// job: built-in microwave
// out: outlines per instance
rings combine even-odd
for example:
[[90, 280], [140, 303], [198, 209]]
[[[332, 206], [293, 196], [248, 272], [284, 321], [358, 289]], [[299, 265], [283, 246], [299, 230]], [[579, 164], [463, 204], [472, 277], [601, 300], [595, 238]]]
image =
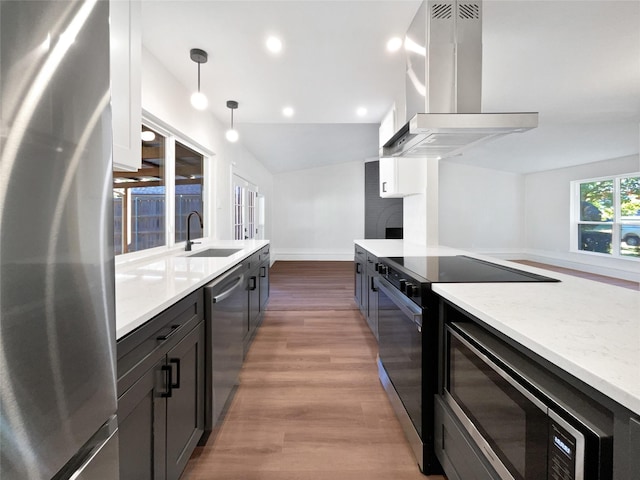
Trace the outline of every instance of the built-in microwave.
[[462, 323], [454, 322], [446, 326], [445, 352], [444, 400], [459, 421], [478, 451], [494, 469], [499, 478], [512, 480], [610, 480], [612, 476], [613, 423], [611, 414], [581, 392], [475, 323]]

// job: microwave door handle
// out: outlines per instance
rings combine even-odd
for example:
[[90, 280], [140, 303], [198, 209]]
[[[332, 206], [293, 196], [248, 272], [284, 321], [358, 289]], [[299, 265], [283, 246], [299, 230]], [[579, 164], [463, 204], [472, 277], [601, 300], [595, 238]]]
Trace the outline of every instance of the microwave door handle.
[[421, 331], [422, 323], [422, 313], [421, 309], [400, 294], [395, 292], [393, 286], [388, 282], [382, 278], [378, 278], [378, 288], [391, 299], [394, 304], [418, 327], [418, 331]]

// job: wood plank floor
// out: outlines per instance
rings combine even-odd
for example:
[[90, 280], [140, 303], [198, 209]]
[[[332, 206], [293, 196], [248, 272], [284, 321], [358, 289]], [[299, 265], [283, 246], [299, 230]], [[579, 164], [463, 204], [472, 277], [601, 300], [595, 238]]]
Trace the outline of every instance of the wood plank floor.
[[195, 451], [182, 478], [194, 480], [407, 480], [444, 479], [439, 476], [425, 477], [420, 473], [412, 453], [377, 377], [375, 340], [353, 299], [353, 262], [276, 262], [271, 270], [271, 294], [268, 309], [242, 369], [240, 385], [216, 438]]

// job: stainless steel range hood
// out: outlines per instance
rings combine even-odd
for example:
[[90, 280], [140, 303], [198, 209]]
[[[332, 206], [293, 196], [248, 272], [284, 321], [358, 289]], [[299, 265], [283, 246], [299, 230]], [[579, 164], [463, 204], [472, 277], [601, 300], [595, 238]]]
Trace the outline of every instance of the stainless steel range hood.
[[481, 113], [482, 69], [482, 0], [425, 0], [414, 18], [405, 38], [405, 48], [407, 64], [406, 85], [406, 113], [407, 123], [381, 148], [380, 157], [416, 157], [440, 159], [457, 155], [474, 146], [507, 134], [529, 130], [538, 126], [538, 114], [534, 112], [518, 113]]

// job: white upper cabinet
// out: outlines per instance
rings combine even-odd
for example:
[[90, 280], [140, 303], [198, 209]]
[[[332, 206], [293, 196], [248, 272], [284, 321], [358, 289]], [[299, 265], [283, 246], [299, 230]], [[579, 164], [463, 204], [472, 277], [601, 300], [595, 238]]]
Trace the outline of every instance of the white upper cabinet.
[[397, 129], [396, 126], [396, 109], [394, 104], [390, 111], [386, 114], [381, 123], [379, 129], [379, 148], [382, 148], [386, 143], [395, 133]]
[[425, 163], [427, 159], [415, 158], [380, 158], [379, 164], [380, 180], [380, 197], [385, 198], [397, 198], [424, 192], [426, 183]]
[[141, 44], [141, 5], [139, 1], [110, 0], [110, 38], [112, 113], [113, 135], [113, 164], [115, 170], [136, 171], [141, 167]]

